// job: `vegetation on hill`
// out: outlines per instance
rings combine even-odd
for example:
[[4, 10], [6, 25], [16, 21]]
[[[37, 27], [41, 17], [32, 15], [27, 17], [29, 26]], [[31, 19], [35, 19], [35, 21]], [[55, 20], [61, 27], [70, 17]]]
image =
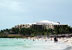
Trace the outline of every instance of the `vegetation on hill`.
[[8, 37], [9, 34], [19, 34], [23, 36], [41, 36], [45, 35], [49, 36], [51, 33], [51, 35], [56, 34], [71, 34], [72, 32], [72, 28], [68, 26], [64, 26], [66, 27], [56, 27], [53, 29], [45, 29], [37, 28], [39, 29], [29, 28], [18, 28], [6, 29], [0, 31], [0, 37]]

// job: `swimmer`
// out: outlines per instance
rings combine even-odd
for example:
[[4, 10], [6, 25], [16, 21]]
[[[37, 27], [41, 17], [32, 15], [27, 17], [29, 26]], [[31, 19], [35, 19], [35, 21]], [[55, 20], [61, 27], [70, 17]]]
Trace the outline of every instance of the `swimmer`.
[[55, 36], [54, 38], [54, 42], [58, 42], [58, 40]]

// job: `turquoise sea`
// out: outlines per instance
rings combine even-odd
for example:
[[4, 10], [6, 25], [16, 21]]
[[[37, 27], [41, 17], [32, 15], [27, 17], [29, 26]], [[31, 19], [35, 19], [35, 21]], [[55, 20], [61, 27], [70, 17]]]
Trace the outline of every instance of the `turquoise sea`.
[[72, 46], [66, 45], [66, 44], [62, 42], [58, 42], [56, 43], [52, 41], [48, 40], [47, 41], [43, 40], [38, 40], [32, 41], [34, 40], [27, 39], [17, 38], [19, 39], [15, 38], [0, 38], [0, 50], [72, 50]]

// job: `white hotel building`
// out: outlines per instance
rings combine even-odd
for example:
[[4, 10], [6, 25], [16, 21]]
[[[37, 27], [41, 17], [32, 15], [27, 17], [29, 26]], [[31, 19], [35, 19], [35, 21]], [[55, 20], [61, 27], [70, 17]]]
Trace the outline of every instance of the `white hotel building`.
[[69, 26], [67, 25], [61, 24], [58, 22], [54, 22], [46, 20], [42, 20], [44, 21], [35, 22], [37, 23], [28, 24], [24, 24], [16, 25], [15, 28], [30, 28], [30, 27], [35, 28], [46, 29], [50, 29], [48, 28], [54, 29], [55, 26]]

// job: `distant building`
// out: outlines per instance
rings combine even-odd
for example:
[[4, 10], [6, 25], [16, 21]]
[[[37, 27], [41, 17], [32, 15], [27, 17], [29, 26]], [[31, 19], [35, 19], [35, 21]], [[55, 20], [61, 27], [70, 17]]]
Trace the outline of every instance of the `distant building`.
[[46, 20], [42, 21], [41, 21], [34, 24], [32, 24], [32, 28], [33, 28], [37, 29], [35, 28], [46, 29], [54, 29], [56, 27], [62, 27], [67, 26], [69, 25], [60, 24], [60, 22], [54, 22]]
[[68, 25], [60, 24], [60, 22], [51, 22], [53, 21], [43, 20], [45, 21], [41, 21], [31, 24], [26, 24], [16, 25], [15, 28], [31, 28], [29, 27], [36, 29], [54, 29], [56, 27], [61, 27], [66, 26]]
[[30, 28], [31, 25], [27, 24], [23, 24], [19, 25], [16, 25], [15, 28]]
[[43, 21], [37, 22], [36, 24], [32, 24], [32, 27], [35, 28], [46, 29], [50, 29], [48, 28], [54, 29], [54, 25], [58, 25], [59, 23], [52, 22], [47, 20], [45, 20]]

